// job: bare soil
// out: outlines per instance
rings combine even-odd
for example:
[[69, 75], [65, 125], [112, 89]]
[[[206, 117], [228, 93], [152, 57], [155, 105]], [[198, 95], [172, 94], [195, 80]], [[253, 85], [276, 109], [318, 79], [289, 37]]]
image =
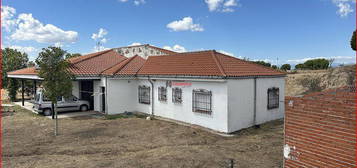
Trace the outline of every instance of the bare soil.
[[86, 117], [63, 119], [59, 120], [59, 136], [54, 137], [54, 121], [32, 113], [17, 106], [14, 114], [2, 116], [3, 126], [3, 167], [10, 167], [42, 168], [65, 167], [71, 168], [84, 167], [89, 168], [112, 167], [215, 167], [228, 167], [229, 159], [234, 159], [235, 167], [257, 167], [261, 168], [282, 167], [283, 129], [283, 121], [279, 120], [262, 125], [260, 129], [250, 128], [239, 132], [233, 137], [224, 137], [195, 128], [160, 120], [147, 120], [140, 118], [119, 118], [110, 120], [103, 117]]
[[309, 93], [307, 88], [303, 87], [300, 83], [301, 80], [306, 80], [314, 78], [316, 79], [316, 78], [320, 79], [320, 82], [318, 83], [319, 87], [323, 90], [329, 89], [336, 88], [353, 84], [355, 83], [356, 78], [355, 73], [356, 75], [356, 65], [347, 65], [349, 66], [344, 66], [340, 67], [332, 68], [325, 70], [299, 70], [294, 73], [289, 73], [285, 79], [286, 80], [285, 87], [285, 96], [296, 96], [303, 95]]

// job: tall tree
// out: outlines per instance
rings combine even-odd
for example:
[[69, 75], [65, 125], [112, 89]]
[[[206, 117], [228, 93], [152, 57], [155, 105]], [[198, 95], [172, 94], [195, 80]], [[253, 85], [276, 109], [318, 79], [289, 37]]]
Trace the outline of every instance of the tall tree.
[[291, 69], [291, 65], [289, 64], [283, 64], [280, 69], [286, 71]]
[[264, 66], [271, 67], [271, 63], [263, 61], [255, 61], [253, 62]]
[[355, 52], [356, 50], [356, 31], [354, 31], [352, 36], [351, 39], [350, 43], [351, 47]]
[[6, 48], [2, 50], [2, 87], [4, 88], [8, 88], [10, 99], [11, 101], [15, 101], [16, 97], [17, 91], [19, 88], [19, 84], [17, 80], [15, 79], [10, 79], [10, 81], [7, 77], [7, 72], [8, 72], [24, 68], [27, 66], [28, 59], [28, 55], [25, 53], [21, 53], [21, 52], [14, 49], [8, 48]]
[[44, 88], [44, 94], [51, 102], [53, 104], [52, 113], [55, 114], [55, 135], [57, 135], [57, 109], [56, 111], [57, 103], [57, 98], [62, 96], [66, 97], [71, 95], [72, 89], [72, 83], [73, 75], [68, 71], [69, 63], [65, 58], [66, 51], [65, 51], [58, 47], [50, 47], [46, 48], [43, 48], [36, 60], [36, 64], [40, 67], [39, 75], [43, 80], [42, 84]]

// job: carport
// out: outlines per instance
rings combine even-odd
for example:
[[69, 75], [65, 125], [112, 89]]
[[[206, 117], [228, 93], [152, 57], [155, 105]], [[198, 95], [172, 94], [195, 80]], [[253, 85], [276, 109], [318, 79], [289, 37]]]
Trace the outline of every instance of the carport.
[[31, 68], [27, 68], [16, 71], [10, 72], [8, 74], [8, 78], [12, 78], [21, 81], [21, 103], [22, 106], [25, 106], [25, 82], [30, 80], [31, 82], [32, 80], [32, 90], [31, 92], [32, 96], [36, 95], [37, 89], [42, 80], [41, 78], [37, 76], [37, 73], [35, 67], [29, 67]]

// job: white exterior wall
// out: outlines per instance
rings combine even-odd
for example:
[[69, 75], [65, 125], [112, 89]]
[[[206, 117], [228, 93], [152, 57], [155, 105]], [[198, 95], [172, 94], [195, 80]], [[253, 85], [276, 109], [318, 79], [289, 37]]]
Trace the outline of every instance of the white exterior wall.
[[[227, 82], [216, 82], [194, 81], [183, 81], [193, 84], [190, 86], [186, 86], [180, 87], [182, 90], [182, 104], [172, 103], [172, 87], [167, 87], [167, 101], [163, 102], [158, 100], [158, 87], [162, 86], [166, 86], [166, 81], [157, 81], [154, 86], [155, 90], [154, 99], [155, 100], [154, 107], [154, 111], [155, 115], [188, 123], [198, 125], [222, 132], [227, 132], [227, 96]], [[212, 113], [210, 114], [197, 113], [192, 111], [192, 91], [195, 89], [204, 89], [212, 91]]]
[[102, 97], [101, 92], [101, 87], [106, 87], [105, 78], [103, 77], [99, 80], [94, 80], [93, 83], [93, 90], [94, 94], [93, 92], [94, 100], [94, 111], [102, 111], [103, 108], [101, 107], [102, 103], [101, 100], [102, 102], [101, 95]]
[[[179, 86], [182, 90], [182, 104], [177, 104], [172, 102], [172, 87], [167, 87], [167, 102], [162, 102], [158, 100], [158, 87], [162, 86], [166, 86], [166, 80], [156, 80], [154, 83], [154, 115], [159, 116], [192, 124], [198, 125], [222, 132], [227, 132], [227, 91], [227, 86], [226, 82], [186, 81], [183, 82], [192, 83], [192, 86]], [[142, 104], [138, 102], [138, 85], [145, 85], [152, 88], [151, 83], [147, 80], [136, 80], [110, 79], [108, 82], [108, 102], [108, 114], [115, 114], [122, 113], [126, 111], [136, 111], [151, 114], [152, 104]], [[205, 114], [192, 112], [192, 89], [206, 89], [212, 91], [212, 114]]]
[[[250, 127], [254, 125], [254, 79], [239, 79], [237, 80], [228, 80], [228, 116], [229, 120], [228, 127], [229, 132], [233, 132], [245, 128]], [[256, 100], [256, 124], [261, 124], [272, 120], [279, 119], [284, 117], [284, 99], [285, 81], [283, 77], [279, 78], [257, 78], [256, 85], [257, 90], [256, 91], [257, 95]], [[279, 99], [280, 101], [279, 108], [273, 109], [268, 110], [267, 105], [267, 90], [272, 87], [276, 87], [279, 88]]]
[[234, 131], [253, 126], [254, 104], [254, 79], [240, 79], [236, 80], [228, 80], [228, 132], [234, 132]]
[[135, 104], [136, 106], [136, 102], [138, 102], [137, 97], [137, 81], [135, 80], [113, 79], [108, 79], [107, 88], [107, 110], [107, 114], [111, 115], [114, 114], [122, 113], [126, 111], [136, 111]]
[[[284, 101], [285, 97], [285, 80], [282, 76], [281, 78], [258, 78], [257, 81], [257, 121], [256, 119], [257, 124], [261, 124], [272, 120], [279, 119], [284, 117], [285, 107]], [[268, 110], [267, 105], [268, 101], [267, 94], [267, 90], [272, 87], [276, 87], [279, 88], [279, 108], [272, 109]]]

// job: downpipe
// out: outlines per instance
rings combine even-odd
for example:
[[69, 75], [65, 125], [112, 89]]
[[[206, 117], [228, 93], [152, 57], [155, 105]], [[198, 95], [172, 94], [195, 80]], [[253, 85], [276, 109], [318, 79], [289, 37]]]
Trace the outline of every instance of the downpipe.
[[151, 111], [151, 117], [155, 116], [154, 115], [154, 84], [152, 78], [151, 80], [149, 76], [148, 78], [149, 83], [150, 81], [151, 87], [151, 103], [152, 101], [151, 106], [152, 106]]

